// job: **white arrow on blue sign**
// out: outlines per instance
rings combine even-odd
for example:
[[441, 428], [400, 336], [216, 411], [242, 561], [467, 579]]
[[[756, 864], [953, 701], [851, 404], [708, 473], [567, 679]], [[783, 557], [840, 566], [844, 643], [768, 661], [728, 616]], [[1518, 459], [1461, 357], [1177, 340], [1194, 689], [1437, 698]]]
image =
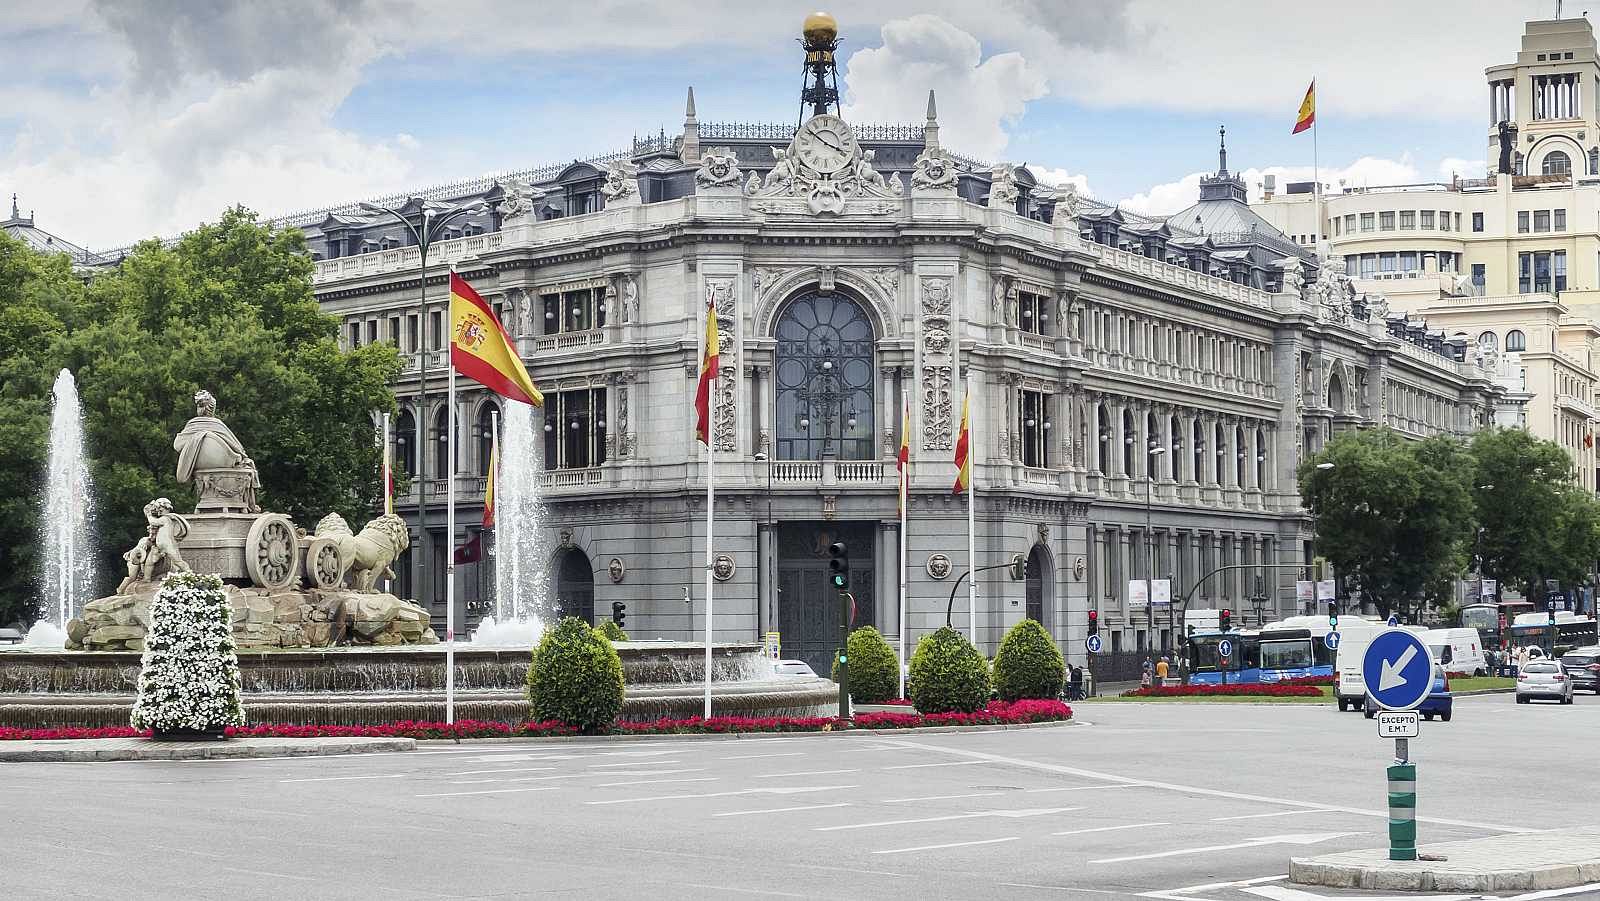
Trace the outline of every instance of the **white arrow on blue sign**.
[[1220, 657], [1225, 658], [1231, 658], [1233, 649], [1232, 641], [1228, 639], [1222, 639], [1218, 645], [1218, 652]]
[[1340, 633], [1336, 631], [1330, 631], [1323, 636], [1323, 641], [1326, 647], [1331, 650], [1337, 650], [1340, 643]]
[[1100, 652], [1103, 645], [1102, 640], [1099, 635], [1090, 635], [1086, 640], [1087, 651], [1091, 654], [1096, 654]]
[[1368, 691], [1378, 706], [1388, 710], [1411, 710], [1420, 706], [1430, 693], [1433, 681], [1433, 661], [1427, 645], [1417, 636], [1407, 631], [1395, 629], [1382, 632], [1373, 638], [1364, 655], [1362, 666], [1363, 678]]

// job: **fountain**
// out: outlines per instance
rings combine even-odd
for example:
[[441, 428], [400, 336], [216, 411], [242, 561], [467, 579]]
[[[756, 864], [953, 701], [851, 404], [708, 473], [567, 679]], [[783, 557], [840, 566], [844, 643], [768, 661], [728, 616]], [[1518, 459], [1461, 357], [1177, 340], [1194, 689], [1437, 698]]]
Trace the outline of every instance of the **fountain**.
[[42, 617], [30, 630], [25, 641], [29, 646], [62, 647], [66, 641], [66, 625], [88, 599], [93, 587], [90, 533], [92, 494], [84, 452], [82, 413], [75, 380], [70, 370], [62, 369], [54, 382], [46, 490], [41, 518], [42, 576]]
[[537, 641], [552, 610], [548, 572], [549, 549], [545, 537], [546, 510], [539, 493], [538, 474], [541, 468], [542, 442], [537, 439], [530, 406], [512, 402], [506, 412], [495, 490], [494, 545], [496, 604], [494, 617], [486, 617], [472, 634], [473, 646], [531, 648]]

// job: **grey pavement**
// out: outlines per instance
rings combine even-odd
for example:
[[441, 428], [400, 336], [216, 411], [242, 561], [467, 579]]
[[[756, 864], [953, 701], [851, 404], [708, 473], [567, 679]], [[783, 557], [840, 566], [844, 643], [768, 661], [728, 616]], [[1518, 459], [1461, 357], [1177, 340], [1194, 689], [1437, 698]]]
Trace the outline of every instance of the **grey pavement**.
[[417, 741], [410, 738], [365, 738], [361, 737], [293, 738], [250, 737], [218, 741], [154, 741], [142, 738], [65, 740], [0, 741], [0, 763], [133, 761], [142, 760], [198, 760], [322, 756], [414, 750]]
[[[1130, 704], [1082, 705], [1080, 727], [934, 734], [778, 736], [727, 742], [424, 743], [409, 753], [280, 760], [0, 765], [0, 898], [454, 899], [571, 896], [610, 898], [1156, 898], [1165, 901], [1306, 901], [1371, 893], [1287, 885], [1289, 858], [1384, 846], [1386, 823], [1384, 768], [1392, 752], [1371, 721], [1324, 706]], [[1419, 769], [1419, 842], [1483, 838], [1592, 822], [1585, 764], [1600, 723], [1600, 700], [1583, 697], [1573, 706], [1518, 706], [1504, 695], [1460, 700], [1453, 723], [1428, 723], [1411, 748]]]
[[1303, 884], [1413, 891], [1525, 891], [1564, 888], [1600, 882], [1600, 829], [1589, 828], [1534, 832], [1419, 845], [1417, 860], [1390, 861], [1386, 849], [1372, 849], [1293, 859], [1290, 868], [1291, 881]]

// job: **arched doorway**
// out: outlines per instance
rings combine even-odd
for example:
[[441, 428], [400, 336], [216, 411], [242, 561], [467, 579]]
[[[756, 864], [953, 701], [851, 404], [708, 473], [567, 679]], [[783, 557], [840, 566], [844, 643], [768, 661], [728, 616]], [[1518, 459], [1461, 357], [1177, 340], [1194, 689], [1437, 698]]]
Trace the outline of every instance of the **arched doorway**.
[[825, 294], [813, 291], [792, 299], [779, 317], [774, 332], [777, 343], [775, 361], [777, 457], [783, 460], [819, 460], [826, 457], [849, 460], [877, 459], [874, 437], [875, 331], [862, 305], [840, 293]]
[[592, 624], [594, 620], [594, 592], [593, 571], [588, 557], [583, 551], [576, 548], [568, 548], [561, 552], [556, 565], [556, 600], [562, 617], [574, 616]]
[[1025, 616], [1042, 624], [1048, 630], [1050, 625], [1046, 618], [1053, 608], [1052, 582], [1048, 557], [1042, 545], [1034, 544], [1026, 560], [1025, 573]]

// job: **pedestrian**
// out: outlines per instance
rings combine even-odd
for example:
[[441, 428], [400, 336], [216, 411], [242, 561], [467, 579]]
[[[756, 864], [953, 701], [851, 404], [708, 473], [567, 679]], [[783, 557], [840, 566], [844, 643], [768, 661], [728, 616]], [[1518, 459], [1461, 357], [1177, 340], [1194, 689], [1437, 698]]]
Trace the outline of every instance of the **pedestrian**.
[[1081, 701], [1083, 698], [1083, 670], [1075, 664], [1070, 667], [1068, 696], [1070, 701]]
[[1148, 655], [1144, 661], [1141, 668], [1141, 688], [1147, 688], [1151, 687], [1155, 669], [1151, 659]]
[[1170, 666], [1167, 657], [1163, 655], [1157, 663], [1155, 669], [1157, 684], [1164, 686], [1168, 677]]

